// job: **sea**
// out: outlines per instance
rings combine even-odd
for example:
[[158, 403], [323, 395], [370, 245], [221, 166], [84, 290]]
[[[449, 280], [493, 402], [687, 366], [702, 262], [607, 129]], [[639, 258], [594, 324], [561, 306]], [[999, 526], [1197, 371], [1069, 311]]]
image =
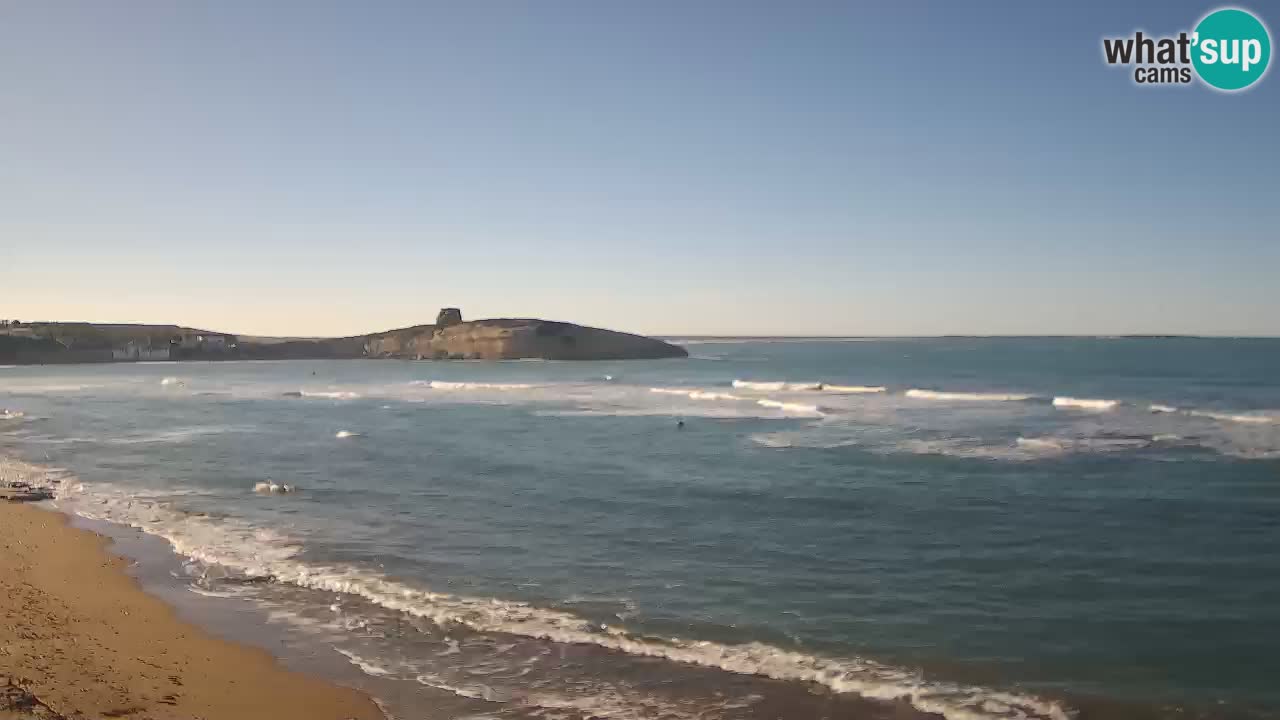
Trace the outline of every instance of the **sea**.
[[941, 717], [950, 720], [1072, 718], [1280, 718], [1280, 339], [1098, 338], [685, 338], [689, 359], [594, 362], [237, 361], [0, 367], [0, 453], [37, 469], [60, 511], [164, 546], [169, 595], [235, 611], [281, 639], [277, 655], [320, 658], [399, 719], [622, 718], [675, 720]]

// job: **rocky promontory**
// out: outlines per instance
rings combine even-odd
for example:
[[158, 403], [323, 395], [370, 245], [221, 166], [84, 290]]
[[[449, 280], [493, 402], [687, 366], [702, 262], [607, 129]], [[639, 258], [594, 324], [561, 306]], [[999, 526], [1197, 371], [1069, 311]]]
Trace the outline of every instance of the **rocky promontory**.
[[465, 322], [457, 308], [444, 308], [439, 314], [436, 324], [415, 326], [366, 336], [365, 355], [371, 357], [412, 359], [467, 359], [500, 360], [523, 359], [578, 360], [648, 359], [686, 357], [688, 353], [681, 347], [648, 337], [562, 322], [528, 318], [487, 319]]
[[386, 358], [413, 359], [472, 359], [495, 360], [521, 359], [584, 360], [643, 359], [687, 357], [685, 349], [653, 338], [562, 322], [528, 318], [507, 318], [464, 321], [459, 308], [444, 308], [433, 323], [349, 337], [273, 337], [237, 335], [173, 325], [100, 324], [77, 322], [0, 322], [0, 364], [90, 363], [183, 360], [209, 361], [247, 359], [264, 360]]

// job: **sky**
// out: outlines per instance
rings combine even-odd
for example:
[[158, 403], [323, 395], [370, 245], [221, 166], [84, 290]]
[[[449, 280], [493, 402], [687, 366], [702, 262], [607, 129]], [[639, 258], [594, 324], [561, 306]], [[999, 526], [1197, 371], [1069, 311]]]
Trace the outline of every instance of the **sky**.
[[[173, 323], [245, 334], [342, 335], [431, 322], [440, 306], [461, 306], [465, 317], [540, 317], [651, 334], [856, 335], [1161, 333], [1280, 336], [1280, 77], [1274, 69], [1247, 93], [1222, 94], [1202, 86], [1138, 87], [1128, 70], [1103, 64], [1101, 37], [1188, 30], [1216, 4], [1180, 2], [730, 2], [706, 1], [210, 2], [41, 0], [0, 4], [0, 318]], [[1251, 6], [1277, 34], [1280, 4]]]

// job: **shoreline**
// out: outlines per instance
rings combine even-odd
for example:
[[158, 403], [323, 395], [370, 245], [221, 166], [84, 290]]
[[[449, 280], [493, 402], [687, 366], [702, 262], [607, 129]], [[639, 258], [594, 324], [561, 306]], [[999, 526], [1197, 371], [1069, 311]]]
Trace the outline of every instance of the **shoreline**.
[[126, 572], [129, 562], [109, 551], [109, 538], [71, 525], [72, 518], [56, 510], [0, 499], [0, 666], [0, 719], [109, 717], [232, 720], [254, 718], [286, 720], [385, 720], [382, 712], [368, 695], [286, 668], [267, 651], [220, 639], [178, 617], [173, 607], [143, 590], [140, 582]]
[[[630, 600], [498, 587], [473, 593], [470, 576], [388, 571], [378, 562], [400, 546], [344, 560], [350, 532], [312, 536], [291, 530], [293, 517], [346, 520], [367, 518], [332, 510], [353, 503], [373, 509], [395, 463], [383, 464], [387, 448], [404, 446], [394, 431], [418, 427], [419, 414], [403, 392], [381, 396], [364, 388], [441, 376], [428, 369], [369, 373], [320, 368], [320, 375], [369, 394], [362, 402], [271, 403], [283, 389], [317, 383], [309, 360], [284, 374], [253, 370], [200, 374], [141, 368], [125, 373], [30, 373], [28, 392], [14, 382], [13, 395], [20, 407], [0, 430], [0, 486], [8, 475], [5, 458], [30, 458], [32, 476], [59, 490], [55, 501], [31, 506], [59, 510], [72, 524], [110, 540], [109, 552], [124, 559], [126, 573], [186, 622], [216, 637], [268, 652], [285, 668], [370, 694], [385, 715], [404, 717], [458, 717], [449, 704], [497, 707], [506, 717], [581, 698], [581, 687], [631, 688], [638, 679], [679, 699], [717, 695], [698, 707], [720, 707], [722, 695], [753, 698], [735, 709], [742, 720], [771, 712], [770, 717], [916, 717], [907, 692], [891, 699], [880, 684], [847, 690], [802, 678], [772, 679], [777, 666], [725, 661], [708, 655], [658, 655], [670, 647], [657, 632], [644, 637], [644, 617], [632, 621]], [[945, 685], [970, 685], [1000, 701], [1011, 693], [1032, 695], [1078, 713], [1079, 718], [1157, 718], [1185, 712], [1201, 717], [1250, 717], [1248, 708], [1183, 705], [1180, 686], [1109, 695], [1102, 683], [1077, 686], [1034, 677], [1024, 686], [1025, 675], [983, 660], [923, 652], [893, 665], [926, 690]], [[553, 639], [524, 632], [506, 633], [493, 622], [473, 632], [447, 604], [458, 594], [499, 603], [526, 598], [535, 612], [562, 610], [612, 631]], [[815, 662], [848, 656], [838, 645], [803, 645], [804, 637], [771, 635], [774, 625], [737, 633], [707, 622], [679, 635], [701, 640], [709, 648], [733, 651], [757, 642], [768, 652], [802, 649]], [[482, 399], [494, 379], [563, 381], [564, 369], [522, 366], [496, 378], [482, 370], [464, 374]], [[298, 497], [265, 499], [248, 491], [249, 483], [271, 476], [283, 479], [305, 477]], [[535, 668], [536, 675], [467, 674], [493, 649], [504, 667]], [[277, 464], [272, 449], [296, 439], [272, 431], [272, 418], [298, 421], [282, 426], [299, 439], [298, 453]], [[228, 390], [215, 400], [201, 400], [203, 388], [159, 378], [166, 374], [182, 375]], [[403, 586], [420, 593], [404, 604], [376, 582], [407, 576]], [[356, 566], [361, 584], [347, 590], [329, 566], [336, 561]], [[117, 425], [98, 424], [98, 413], [81, 414], [80, 402], [112, 404], [100, 417], [116, 419]], [[722, 384], [730, 377], [758, 377], [752, 365], [744, 371], [716, 370], [705, 373]], [[244, 471], [225, 462], [243, 455], [265, 460]], [[338, 428], [355, 428], [362, 440], [332, 441]], [[622, 385], [637, 384], [645, 408], [647, 377], [623, 377]], [[412, 471], [402, 488], [413, 494], [427, 485]], [[319, 472], [330, 461], [361, 460], [334, 473]], [[701, 441], [705, 423], [695, 423], [682, 438]], [[117, 414], [121, 393], [140, 402]], [[1163, 412], [1139, 417], [1164, 422], [1181, 416]], [[638, 638], [638, 645], [621, 647], [610, 637]], [[277, 560], [272, 550], [296, 546], [297, 551]], [[188, 473], [187, 462], [209, 462], [207, 469]], [[245, 426], [245, 407], [264, 412]], [[616, 705], [640, 705], [619, 694]], [[361, 495], [320, 495], [333, 489]], [[434, 519], [446, 515], [431, 505]], [[487, 446], [474, 456], [490, 457]], [[316, 583], [313, 569], [326, 575]]]

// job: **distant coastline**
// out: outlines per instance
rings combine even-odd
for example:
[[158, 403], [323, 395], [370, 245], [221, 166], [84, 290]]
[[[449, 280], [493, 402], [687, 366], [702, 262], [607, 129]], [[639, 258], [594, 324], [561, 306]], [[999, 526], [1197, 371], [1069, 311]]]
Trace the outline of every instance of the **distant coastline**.
[[765, 341], [814, 341], [924, 340], [933, 339], [1032, 340], [1037, 339], [1093, 339], [1102, 340], [1125, 339], [1176, 339], [1209, 340], [1235, 339], [1242, 340], [1267, 340], [1280, 339], [1280, 336], [1273, 336], [1181, 334], [1077, 334], [1015, 335], [999, 334], [995, 335], [965, 334], [921, 335], [701, 335], [660, 333], [653, 336], [672, 342], [717, 341], [721, 342], [738, 341], [744, 342]]
[[493, 360], [516, 359], [580, 360], [658, 359], [688, 356], [686, 351], [677, 345], [644, 336], [569, 323], [532, 318], [506, 318], [463, 321], [459, 308], [442, 308], [435, 323], [347, 337], [320, 338], [246, 336], [175, 325], [118, 324], [4, 321], [0, 326], [0, 364], [55, 364], [199, 360], [204, 361], [250, 359], [263, 360], [380, 358], [422, 360]]
[[784, 335], [684, 334], [668, 333], [646, 336], [536, 318], [500, 318], [463, 321], [457, 308], [445, 308], [433, 323], [358, 335], [335, 337], [241, 335], [172, 324], [107, 323], [52, 321], [0, 321], [0, 364], [24, 365], [164, 361], [332, 359], [473, 360], [532, 359], [579, 360], [645, 359], [688, 357], [683, 345], [748, 342], [849, 342], [927, 340], [1275, 340], [1278, 336], [1248, 336], [1188, 334], [904, 335]]

